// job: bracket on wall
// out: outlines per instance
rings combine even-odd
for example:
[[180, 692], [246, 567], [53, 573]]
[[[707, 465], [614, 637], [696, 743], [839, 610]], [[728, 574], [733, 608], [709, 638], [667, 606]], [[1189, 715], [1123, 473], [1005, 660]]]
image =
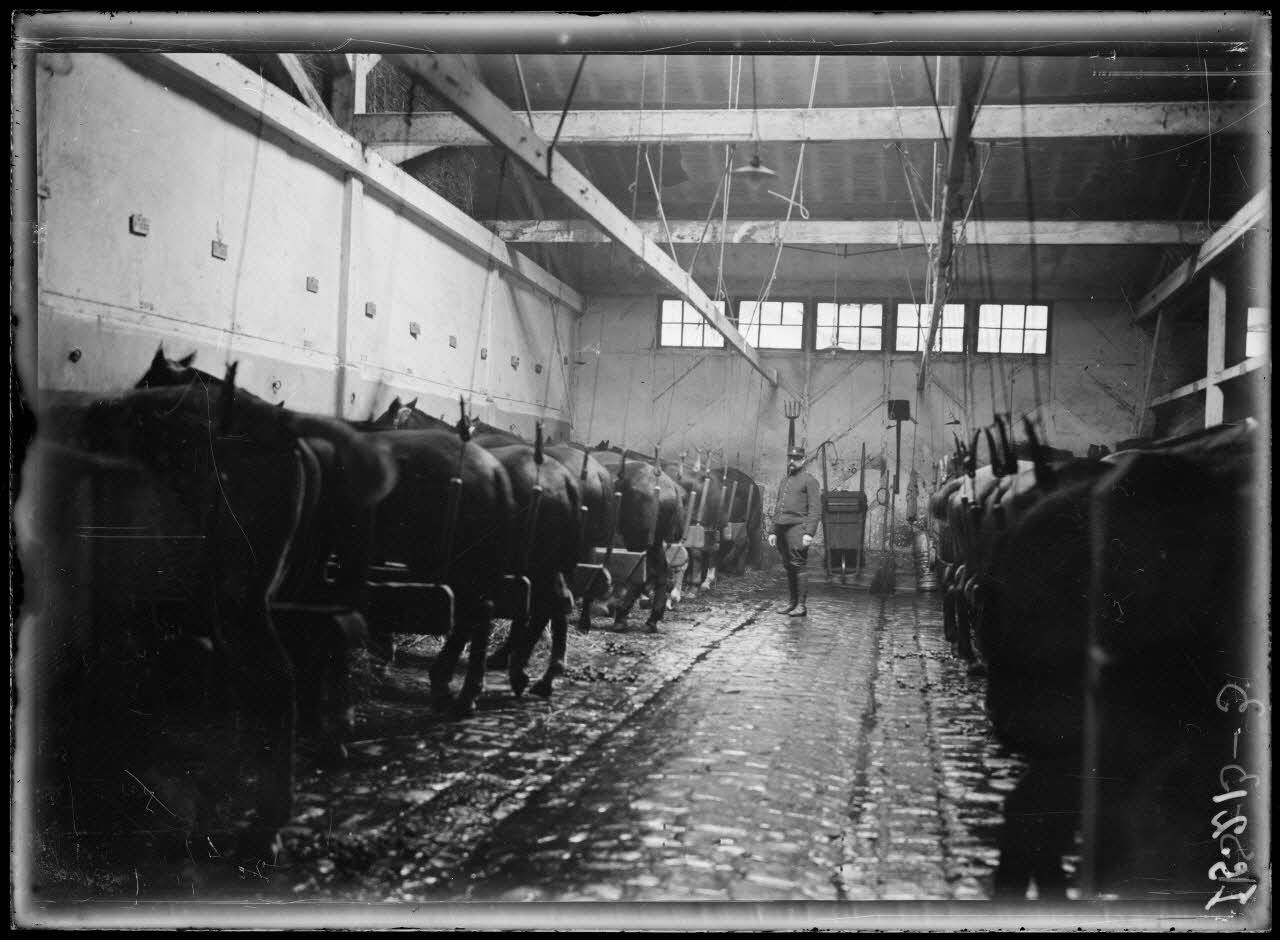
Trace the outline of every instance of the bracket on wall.
[[139, 213], [129, 215], [129, 229], [132, 234], [142, 236], [146, 236], [149, 232], [149, 220], [143, 215]]
[[374, 318], [376, 315], [376, 303], [372, 302], [366, 302], [364, 306], [364, 315], [368, 318]]
[[419, 323], [415, 321], [409, 321], [409, 332], [412, 337], [416, 339], [420, 334], [421, 331]]
[[512, 356], [510, 360], [511, 367], [514, 369], [518, 369], [520, 361], [520, 356]]
[[317, 277], [307, 276], [305, 285], [307, 292], [318, 293], [319, 289], [319, 281]]

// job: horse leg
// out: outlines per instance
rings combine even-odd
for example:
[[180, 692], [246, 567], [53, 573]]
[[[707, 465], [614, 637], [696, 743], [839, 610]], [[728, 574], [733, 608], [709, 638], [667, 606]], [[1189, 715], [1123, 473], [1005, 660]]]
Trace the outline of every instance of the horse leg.
[[507, 635], [496, 650], [487, 657], [486, 664], [488, 669], [508, 669], [513, 638], [515, 637], [520, 626], [520, 620], [512, 621], [511, 627]]
[[[556, 576], [556, 595], [552, 605], [550, 617], [552, 644], [547, 670], [532, 689], [533, 693], [544, 698], [550, 698], [555, 677], [563, 674], [565, 670], [565, 659], [567, 647], [567, 632], [568, 628], [567, 615], [572, 603], [572, 598], [562, 577]], [[665, 598], [660, 598], [655, 594], [654, 603], [665, 602]]]
[[955, 647], [957, 657], [972, 662], [975, 658], [972, 642], [973, 621], [975, 616], [975, 612], [964, 597], [962, 592], [957, 590], [955, 596]]
[[249, 641], [237, 651], [245, 658], [234, 666], [238, 701], [245, 714], [263, 733], [262, 740], [250, 745], [249, 753], [256, 754], [259, 781], [256, 799], [256, 821], [240, 844], [245, 855], [259, 854], [271, 862], [279, 845], [277, 832], [292, 817], [295, 765], [296, 723], [297, 719], [296, 684], [293, 667], [272, 625], [264, 593], [260, 602], [244, 612], [243, 622], [247, 629], [240, 637]]
[[520, 698], [530, 682], [525, 670], [533, 649], [540, 637], [542, 630], [539, 609], [539, 599], [535, 596], [531, 601], [530, 615], [513, 622], [506, 642], [507, 658], [504, 664], [508, 671], [508, 679], [513, 693]]
[[997, 898], [1025, 899], [1029, 882], [1034, 879], [1039, 900], [1061, 900], [1065, 898], [1066, 879], [1062, 867], [1062, 857], [1070, 847], [1079, 811], [1078, 801], [1072, 798], [1074, 774], [1056, 762], [1033, 761], [1029, 770], [1005, 801], [1005, 822], [1000, 841], [1000, 860], [995, 876], [994, 891]]
[[493, 607], [492, 602], [486, 601], [481, 604], [471, 631], [467, 673], [463, 688], [454, 708], [454, 717], [465, 717], [474, 713], [476, 702], [484, 690], [485, 672], [485, 660], [489, 637], [491, 632]]
[[429, 669], [428, 673], [431, 689], [431, 703], [436, 708], [442, 710], [453, 704], [453, 695], [450, 688], [453, 671], [468, 640], [466, 628], [460, 618], [455, 617], [455, 624], [446, 637], [443, 645]]

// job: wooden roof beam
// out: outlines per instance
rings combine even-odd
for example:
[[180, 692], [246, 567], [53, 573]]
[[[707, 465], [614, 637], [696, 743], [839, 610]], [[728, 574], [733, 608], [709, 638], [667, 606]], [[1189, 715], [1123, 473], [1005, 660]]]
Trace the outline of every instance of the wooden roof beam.
[[[668, 219], [666, 228], [657, 220], [638, 220], [633, 223], [652, 240], [666, 239], [668, 228], [673, 244], [719, 243], [777, 245], [780, 238], [788, 245], [891, 245], [918, 246], [937, 235], [926, 222], [924, 236], [916, 219], [859, 221], [851, 220], [792, 220], [784, 226], [779, 219], [731, 219], [724, 229], [718, 221]], [[969, 221], [964, 229], [965, 244], [1023, 245], [1032, 240], [1041, 245], [1201, 245], [1211, 234], [1204, 222], [1041, 220], [1029, 221]], [[483, 223], [506, 241], [515, 244], [598, 244], [611, 239], [593, 224], [581, 220], [536, 218], [513, 220], [491, 220]]]
[[1213, 260], [1269, 218], [1271, 185], [1267, 185], [1211, 236], [1203, 241], [1196, 255], [1186, 260], [1139, 301], [1135, 313], [1134, 323], [1142, 324], [1154, 315], [1162, 305], [1186, 288]]
[[777, 370], [766, 369], [757, 352], [685, 271], [565, 158], [550, 159], [550, 146], [518, 116], [453, 57], [428, 53], [384, 55], [387, 60], [424, 80], [493, 143], [508, 150], [521, 164], [549, 181], [568, 200], [655, 273], [698, 311], [772, 386], [778, 386]]
[[[1221, 102], [1187, 101], [1169, 102], [1043, 104], [1026, 106], [984, 104], [970, 134], [974, 140], [1079, 137], [1197, 137], [1217, 133], [1246, 133], [1252, 129], [1246, 117], [1258, 107], [1251, 101]], [[634, 145], [638, 143], [737, 143], [754, 139], [750, 109], [656, 109], [572, 110], [566, 113], [558, 142], [567, 145]], [[940, 138], [938, 114], [933, 107], [758, 109], [760, 140], [777, 142], [883, 140], [934, 140]], [[387, 148], [389, 158], [403, 160], [439, 146], [487, 146], [488, 140], [457, 114], [437, 112], [363, 114], [356, 118], [352, 133], [369, 147]], [[545, 140], [554, 137], [561, 113], [537, 110], [533, 115], [533, 131]], [[941, 107], [944, 120], [954, 123], [954, 106]]]

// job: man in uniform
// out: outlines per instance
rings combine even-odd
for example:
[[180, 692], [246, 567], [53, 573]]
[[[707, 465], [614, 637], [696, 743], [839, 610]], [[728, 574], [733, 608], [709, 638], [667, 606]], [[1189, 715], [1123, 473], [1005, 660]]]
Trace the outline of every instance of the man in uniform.
[[787, 575], [790, 594], [790, 605], [778, 612], [797, 617], [807, 616], [806, 602], [808, 581], [804, 568], [807, 561], [808, 551], [821, 518], [821, 492], [817, 480], [803, 469], [804, 449], [793, 445], [787, 452], [787, 475], [781, 482], [773, 516], [773, 531], [768, 537], [769, 544], [777, 548], [782, 558]]

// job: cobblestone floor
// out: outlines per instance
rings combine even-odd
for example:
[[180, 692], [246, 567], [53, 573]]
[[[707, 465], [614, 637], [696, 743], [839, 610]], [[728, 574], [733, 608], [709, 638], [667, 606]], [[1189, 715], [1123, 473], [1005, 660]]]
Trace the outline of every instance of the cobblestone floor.
[[492, 671], [477, 715], [460, 722], [447, 721], [427, 709], [424, 670], [412, 657], [370, 688], [344, 768], [325, 773], [301, 755], [296, 818], [284, 834], [286, 852], [274, 864], [232, 872], [204, 860], [182, 872], [134, 870], [120, 887], [135, 904], [211, 899], [270, 902], [617, 901], [960, 901], [988, 896], [1002, 799], [1022, 767], [991, 741], [982, 709], [982, 683], [951, 657], [941, 636], [940, 600], [931, 592], [916, 593], [909, 564], [899, 564], [899, 592], [886, 596], [869, 594], [870, 568], [829, 585], [816, 573], [807, 619], [788, 618], [775, 611], [786, 592], [781, 571], [723, 581], [712, 594], [687, 599], [655, 635], [644, 631], [639, 608], [624, 632], [601, 619], [590, 635], [570, 634], [569, 669], [550, 700], [513, 697], [502, 673]]

